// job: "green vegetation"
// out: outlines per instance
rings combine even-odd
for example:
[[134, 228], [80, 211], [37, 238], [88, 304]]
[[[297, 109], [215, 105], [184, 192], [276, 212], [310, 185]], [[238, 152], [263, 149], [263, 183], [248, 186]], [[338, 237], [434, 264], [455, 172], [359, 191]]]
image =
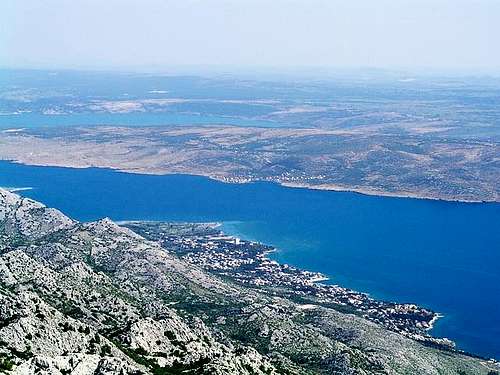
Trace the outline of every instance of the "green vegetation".
[[100, 355], [102, 356], [111, 355], [111, 348], [108, 344], [104, 344], [101, 348]]
[[[468, 374], [495, 375], [495, 367], [472, 357], [428, 347], [336, 306], [322, 303], [313, 296], [306, 298], [294, 297], [284, 282], [279, 288], [254, 287], [235, 282], [230, 277], [222, 278], [165, 250], [123, 230], [108, 221], [80, 225], [46, 238], [30, 248], [0, 255], [0, 266], [10, 264], [11, 269], [24, 271], [15, 274], [19, 282], [7, 287], [0, 282], [0, 330], [7, 332], [0, 343], [0, 350], [8, 355], [0, 355], [0, 371], [7, 372], [20, 363], [34, 372], [39, 361], [30, 359], [35, 355], [44, 357], [50, 367], [55, 365], [53, 356], [58, 356], [57, 365], [68, 369], [74, 354], [96, 369], [107, 363], [115, 364], [124, 374], [137, 374], [143, 366], [154, 375], [198, 375], [229, 371], [230, 375], [251, 374], [265, 375], [273, 373], [281, 375], [348, 373], [402, 373], [431, 368], [437, 374], [461, 369]], [[103, 275], [81, 263], [89, 260], [89, 249], [84, 244], [100, 249], [91, 256], [92, 261], [114, 272]], [[37, 211], [48, 223], [67, 222], [52, 211]], [[183, 232], [203, 234], [193, 223]], [[6, 216], [15, 222], [20, 216], [14, 210]], [[183, 231], [182, 226], [178, 224], [168, 229]], [[312, 287], [306, 282], [301, 293]], [[400, 363], [390, 362], [392, 357], [400, 359]], [[45, 243], [48, 238], [59, 243]], [[57, 248], [57, 258], [50, 252]], [[23, 217], [29, 216], [29, 206]], [[403, 318], [412, 318], [408, 312]], [[243, 259], [252, 257], [245, 253]], [[279, 273], [286, 280], [286, 273]], [[317, 306], [303, 306], [309, 303]]]
[[12, 359], [8, 357], [4, 354], [0, 354], [0, 372], [4, 372], [11, 371], [13, 368], [15, 364], [12, 360]]

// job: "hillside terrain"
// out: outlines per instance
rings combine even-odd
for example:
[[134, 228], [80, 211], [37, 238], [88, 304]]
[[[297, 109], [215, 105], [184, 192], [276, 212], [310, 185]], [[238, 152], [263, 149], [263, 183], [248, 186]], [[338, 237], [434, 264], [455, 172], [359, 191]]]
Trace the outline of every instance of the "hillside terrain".
[[438, 138], [415, 134], [393, 134], [377, 130], [357, 129], [284, 128], [273, 129], [227, 126], [201, 126], [114, 127], [100, 126], [96, 127], [63, 127], [36, 129], [18, 129], [0, 132], [0, 159], [35, 165], [71, 167], [102, 167], [135, 173], [156, 174], [187, 174], [200, 175], [227, 182], [273, 181], [284, 185], [329, 190], [354, 191], [367, 194], [467, 201], [500, 201], [500, 144], [494, 141]]
[[500, 80], [493, 77], [470, 77], [408, 76], [403, 72], [363, 72], [310, 77], [300, 75], [286, 79], [264, 75], [260, 79], [234, 76], [179, 76], [98, 72], [0, 70], [0, 159], [33, 165], [72, 167], [102, 167], [135, 173], [200, 175], [227, 182], [271, 181], [290, 186], [330, 190], [353, 191], [366, 194], [466, 201], [500, 201]]
[[423, 344], [358, 315], [311, 301], [307, 305], [289, 298], [287, 293], [271, 294], [208, 271], [156, 242], [151, 241], [107, 219], [88, 223], [77, 222], [53, 209], [0, 188], [0, 371], [13, 374], [309, 374], [489, 374], [499, 370], [494, 363], [462, 354], [450, 349], [444, 350]]

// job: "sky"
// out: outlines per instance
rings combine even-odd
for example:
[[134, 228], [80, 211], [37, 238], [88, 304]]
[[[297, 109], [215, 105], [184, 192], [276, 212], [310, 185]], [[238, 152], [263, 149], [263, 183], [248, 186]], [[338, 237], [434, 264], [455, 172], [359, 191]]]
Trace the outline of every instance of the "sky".
[[250, 69], [260, 67], [317, 69], [322, 68], [353, 68], [412, 69], [479, 72], [500, 72], [500, 0], [227, 0], [0, 0], [0, 66], [14, 68], [164, 69], [184, 66], [245, 67]]

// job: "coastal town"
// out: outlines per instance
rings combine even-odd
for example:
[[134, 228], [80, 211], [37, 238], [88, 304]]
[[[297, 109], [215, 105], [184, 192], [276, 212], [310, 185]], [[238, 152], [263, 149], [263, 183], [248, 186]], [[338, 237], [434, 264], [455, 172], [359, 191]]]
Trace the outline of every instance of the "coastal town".
[[258, 289], [272, 295], [285, 296], [302, 304], [303, 309], [312, 309], [325, 306], [349, 313], [356, 314], [396, 332], [429, 345], [450, 349], [454, 349], [454, 343], [448, 339], [432, 337], [428, 332], [440, 315], [434, 311], [409, 303], [397, 303], [376, 300], [365, 294], [327, 282], [328, 278], [320, 273], [302, 270], [287, 264], [281, 264], [269, 258], [269, 254], [276, 249], [270, 246], [224, 234], [217, 223], [185, 223], [139, 222], [122, 222], [121, 224], [148, 239], [157, 242], [165, 249], [176, 254], [185, 261], [222, 277], [229, 278], [238, 283]]

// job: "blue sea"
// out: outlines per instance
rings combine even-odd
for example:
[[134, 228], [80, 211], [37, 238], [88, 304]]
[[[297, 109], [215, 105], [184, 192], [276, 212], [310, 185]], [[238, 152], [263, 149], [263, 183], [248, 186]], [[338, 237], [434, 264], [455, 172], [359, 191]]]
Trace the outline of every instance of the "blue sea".
[[500, 359], [500, 204], [477, 204], [398, 198], [367, 196], [354, 193], [319, 191], [283, 187], [273, 183], [227, 184], [201, 177], [185, 175], [155, 176], [123, 173], [104, 169], [79, 169], [25, 166], [0, 161], [0, 187], [32, 187], [19, 193], [58, 208], [73, 218], [88, 221], [107, 216], [115, 220], [138, 219], [184, 221], [222, 221], [227, 232], [274, 245], [278, 250], [271, 255], [276, 260], [310, 270], [323, 272], [335, 283], [368, 293], [377, 298], [403, 302], [415, 302], [445, 315], [437, 323], [433, 333], [456, 341], [460, 349]]
[[263, 127], [278, 127], [283, 125], [270, 121], [246, 118], [235, 117], [205, 114], [196, 114], [169, 112], [162, 113], [77, 113], [69, 114], [47, 115], [39, 113], [24, 113], [18, 114], [0, 115], [0, 129], [19, 128], [31, 128], [65, 126], [97, 126], [101, 125], [118, 126], [161, 126], [170, 125], [174, 126], [185, 125], [229, 125]]

